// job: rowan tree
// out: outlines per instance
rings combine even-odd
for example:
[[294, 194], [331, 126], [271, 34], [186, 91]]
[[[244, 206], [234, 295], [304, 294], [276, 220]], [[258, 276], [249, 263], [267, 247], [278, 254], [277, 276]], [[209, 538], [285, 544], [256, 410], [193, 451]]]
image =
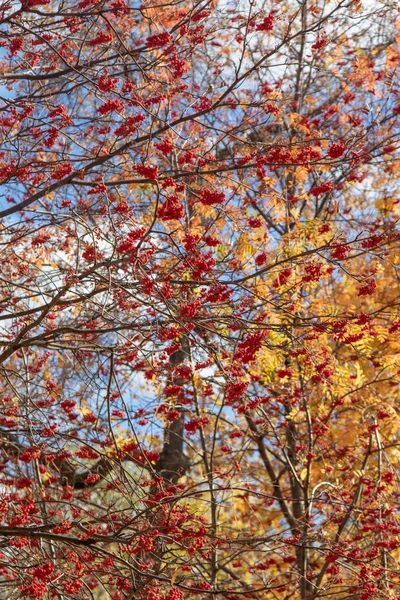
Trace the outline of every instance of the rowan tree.
[[0, 0], [0, 129], [1, 229], [0, 322], [0, 598], [151, 600], [215, 599], [358, 600], [400, 598], [399, 431], [400, 348], [399, 271], [400, 138], [399, 9], [393, 0], [230, 0], [143, 0]]

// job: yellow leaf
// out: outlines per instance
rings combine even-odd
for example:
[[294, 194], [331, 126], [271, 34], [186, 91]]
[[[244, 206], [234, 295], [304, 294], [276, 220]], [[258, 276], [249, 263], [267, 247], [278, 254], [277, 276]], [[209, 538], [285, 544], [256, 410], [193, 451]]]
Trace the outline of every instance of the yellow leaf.
[[292, 420], [296, 417], [300, 410], [300, 408], [299, 407], [295, 407], [287, 416], [287, 420]]
[[305, 480], [307, 476], [308, 470], [305, 466], [303, 469], [302, 468], [299, 474], [299, 477], [301, 481], [305, 481]]

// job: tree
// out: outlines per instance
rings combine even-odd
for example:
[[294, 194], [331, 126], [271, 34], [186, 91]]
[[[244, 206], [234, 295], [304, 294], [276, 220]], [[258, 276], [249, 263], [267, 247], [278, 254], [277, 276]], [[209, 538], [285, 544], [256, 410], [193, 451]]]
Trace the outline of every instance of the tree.
[[355, 600], [400, 598], [399, 450], [399, 164], [398, 7], [390, 0], [278, 0], [271, 2], [88, 0], [2, 0], [0, 4], [1, 58], [1, 272], [0, 514], [0, 598], [10, 600], [19, 598], [180, 600], [184, 598]]

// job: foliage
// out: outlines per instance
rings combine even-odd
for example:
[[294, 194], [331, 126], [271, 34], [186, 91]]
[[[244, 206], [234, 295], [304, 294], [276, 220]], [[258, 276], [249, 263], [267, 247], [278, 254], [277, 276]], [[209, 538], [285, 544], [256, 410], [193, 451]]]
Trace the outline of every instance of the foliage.
[[1, 205], [0, 362], [0, 597], [9, 600], [24, 598], [180, 600], [184, 598], [355, 600], [400, 598], [399, 431], [400, 348], [399, 271], [399, 12], [393, 0], [160, 1], [112, 0], [0, 0], [1, 147], [0, 154]]

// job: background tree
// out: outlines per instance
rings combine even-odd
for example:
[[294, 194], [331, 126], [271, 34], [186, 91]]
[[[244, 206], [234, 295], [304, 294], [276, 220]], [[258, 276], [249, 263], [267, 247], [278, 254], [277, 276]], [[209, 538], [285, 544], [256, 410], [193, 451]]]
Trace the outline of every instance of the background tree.
[[399, 451], [399, 166], [398, 7], [394, 1], [285, 0], [272, 2], [180, 2], [5, 0], [0, 2], [1, 65], [0, 164], [1, 191], [0, 404], [0, 598], [180, 600], [184, 598], [355, 600], [400, 598]]

